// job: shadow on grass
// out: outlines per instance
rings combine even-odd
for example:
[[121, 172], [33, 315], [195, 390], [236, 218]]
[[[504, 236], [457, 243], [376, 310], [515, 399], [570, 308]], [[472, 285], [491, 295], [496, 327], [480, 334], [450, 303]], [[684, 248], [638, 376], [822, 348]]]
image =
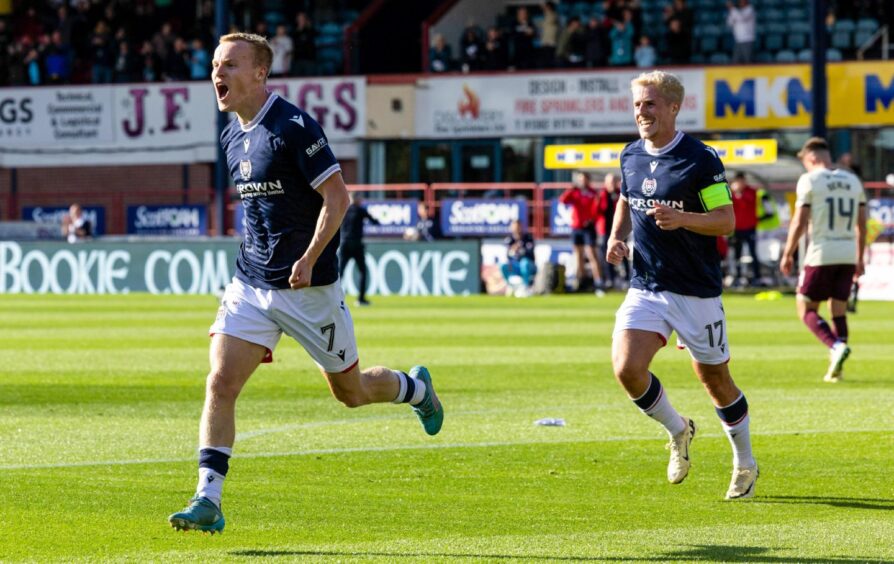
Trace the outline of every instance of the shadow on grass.
[[807, 504], [826, 505], [838, 508], [866, 509], [877, 510], [894, 510], [894, 499], [881, 499], [848, 497], [826, 496], [772, 496], [762, 495], [751, 500], [752, 503], [791, 504]]
[[[567, 561], [582, 562], [586, 561], [623, 562], [633, 560], [649, 562], [679, 562], [710, 561], [772, 563], [786, 563], [794, 561], [791, 556], [776, 556], [764, 554], [772, 549], [760, 547], [708, 545], [692, 545], [683, 549], [656, 555], [615, 557], [582, 555], [564, 556], [555, 555], [474, 553], [403, 552], [399, 551], [385, 552], [368, 551], [306, 550], [243, 550], [229, 551], [232, 556], [267, 558], [286, 557], [349, 557], [366, 558], [371, 557], [394, 558], [426, 558], [545, 561]], [[831, 558], [807, 558], [811, 562], [830, 564], [842, 564], [873, 561], [878, 559], [866, 557], [835, 557]]]

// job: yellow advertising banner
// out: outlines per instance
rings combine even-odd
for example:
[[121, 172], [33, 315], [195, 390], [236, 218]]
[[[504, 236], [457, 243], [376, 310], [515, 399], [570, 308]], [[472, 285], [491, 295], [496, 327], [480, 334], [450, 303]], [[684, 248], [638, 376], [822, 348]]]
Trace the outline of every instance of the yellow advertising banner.
[[[620, 153], [626, 144], [584, 144], [582, 145], [550, 145], [545, 147], [544, 164], [546, 169], [596, 169], [620, 167]], [[773, 139], [753, 139], [745, 140], [709, 141], [705, 143], [716, 150], [725, 166], [737, 165], [736, 166], [774, 163], [777, 158], [777, 142]]]
[[[765, 66], [709, 67], [705, 69], [706, 128], [711, 131], [750, 130], [790, 128], [809, 129], [812, 111], [810, 66], [806, 64]], [[828, 108], [827, 124], [831, 127], [853, 127], [883, 125], [894, 125], [894, 62], [877, 61], [869, 62], [832, 63], [827, 66]]]

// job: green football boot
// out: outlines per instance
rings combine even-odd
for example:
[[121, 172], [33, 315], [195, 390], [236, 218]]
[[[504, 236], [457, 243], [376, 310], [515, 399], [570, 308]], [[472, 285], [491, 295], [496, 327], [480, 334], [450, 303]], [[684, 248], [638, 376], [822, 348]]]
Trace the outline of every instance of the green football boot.
[[429, 372], [425, 366], [415, 366], [409, 371], [409, 376], [424, 383], [426, 387], [426, 392], [421, 402], [417, 405], [411, 406], [419, 419], [426, 433], [433, 436], [439, 432], [442, 426], [444, 415], [443, 407], [438, 398], [434, 390]]
[[197, 496], [190, 499], [188, 506], [180, 512], [170, 515], [168, 519], [172, 527], [177, 530], [195, 530], [213, 533], [222, 533], [225, 525], [225, 520], [220, 508], [207, 498]]

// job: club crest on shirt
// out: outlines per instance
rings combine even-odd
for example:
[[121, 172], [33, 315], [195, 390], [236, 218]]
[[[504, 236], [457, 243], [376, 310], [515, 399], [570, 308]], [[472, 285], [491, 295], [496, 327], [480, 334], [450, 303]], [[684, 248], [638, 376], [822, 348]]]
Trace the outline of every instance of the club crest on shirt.
[[252, 169], [252, 165], [250, 160], [240, 160], [240, 173], [243, 180], [250, 180], [251, 176]]
[[243, 140], [244, 152], [247, 153], [250, 145], [250, 139], [251, 138], [247, 137]]
[[645, 178], [642, 183], [641, 188], [643, 195], [647, 197], [651, 196], [656, 193], [657, 187], [657, 180], [653, 178]]

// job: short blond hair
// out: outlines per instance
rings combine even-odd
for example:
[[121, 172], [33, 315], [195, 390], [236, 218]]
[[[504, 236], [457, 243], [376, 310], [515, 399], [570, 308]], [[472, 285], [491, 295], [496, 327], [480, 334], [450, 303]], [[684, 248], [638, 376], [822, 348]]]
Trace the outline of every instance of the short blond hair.
[[685, 93], [684, 87], [681, 81], [676, 75], [658, 70], [642, 73], [631, 81], [631, 88], [640, 87], [653, 86], [659, 91], [660, 95], [670, 102], [682, 105]]
[[272, 64], [273, 56], [273, 50], [266, 38], [260, 35], [249, 33], [237, 32], [220, 36], [219, 43], [242, 41], [248, 43], [252, 49], [254, 54], [254, 62], [256, 66], [267, 68], [267, 76], [269, 76]]

